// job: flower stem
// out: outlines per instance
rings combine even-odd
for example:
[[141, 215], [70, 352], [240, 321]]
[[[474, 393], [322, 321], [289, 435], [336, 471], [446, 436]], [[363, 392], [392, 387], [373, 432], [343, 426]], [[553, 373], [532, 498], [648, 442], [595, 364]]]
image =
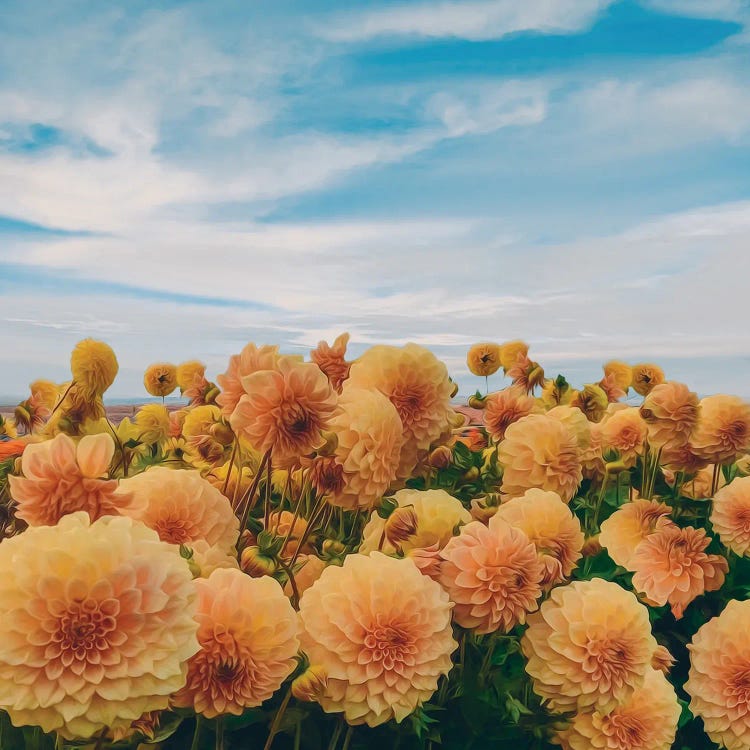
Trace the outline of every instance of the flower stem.
[[224, 750], [224, 716], [219, 716], [216, 721], [216, 735], [215, 750]]
[[196, 719], [195, 728], [191, 745], [191, 750], [198, 750], [199, 746], [199, 743], [203, 720], [201, 714], [196, 714]]
[[237, 512], [240, 506], [244, 505], [244, 509], [241, 516], [240, 531], [241, 533], [246, 527], [250, 512], [254, 504], [254, 497], [262, 476], [266, 463], [270, 456], [270, 448], [263, 456], [256, 475], [250, 488], [246, 496], [239, 504], [236, 510]]
[[[238, 447], [239, 441], [235, 434], [232, 451], [230, 456], [229, 465], [226, 478], [223, 484], [222, 490], [222, 494], [226, 496], [227, 490], [234, 464], [235, 459], [238, 451]], [[239, 486], [241, 477], [238, 477], [238, 484]]]
[[54, 414], [60, 407], [63, 403], [68, 394], [75, 384], [75, 381], [71, 381], [68, 387], [65, 391], [60, 399], [53, 409], [49, 416], [47, 420], [49, 422]]
[[350, 725], [347, 730], [342, 748], [342, 750], [348, 750], [350, 745], [353, 734], [354, 727]]
[[292, 601], [292, 606], [297, 610], [299, 603], [300, 595], [292, 568], [279, 557], [278, 562], [280, 566], [285, 572], [287, 575], [293, 592]]
[[290, 688], [284, 698], [280, 706], [275, 715], [263, 750], [270, 750], [274, 738], [277, 733], [286, 710], [292, 696], [291, 688]]
[[343, 728], [343, 717], [337, 723], [328, 746], [328, 750], [335, 750], [336, 747]]

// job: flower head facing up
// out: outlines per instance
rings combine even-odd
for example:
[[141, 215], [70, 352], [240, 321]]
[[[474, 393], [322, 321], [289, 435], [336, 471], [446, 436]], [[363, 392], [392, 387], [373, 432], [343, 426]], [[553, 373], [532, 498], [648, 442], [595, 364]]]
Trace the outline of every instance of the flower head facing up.
[[616, 451], [619, 458], [627, 468], [632, 468], [643, 453], [647, 434], [647, 427], [637, 408], [632, 407], [619, 410], [606, 417], [601, 424], [601, 432], [602, 446], [605, 451], [612, 450]]
[[230, 418], [230, 422], [235, 433], [242, 435], [257, 450], [263, 452], [271, 450], [274, 462], [282, 465], [310, 453], [325, 442], [320, 432], [329, 429], [330, 420], [336, 409], [336, 395], [324, 373], [314, 364], [300, 362], [294, 358], [281, 357], [275, 370], [260, 370], [242, 378], [242, 384], [245, 391]]
[[685, 690], [691, 697], [689, 708], [694, 715], [701, 718], [706, 732], [712, 741], [729, 750], [746, 750], [750, 745], [750, 641], [747, 625], [750, 614], [750, 601], [730, 600], [720, 615], [709, 620], [698, 630], [688, 648], [690, 652], [690, 671]]
[[508, 524], [498, 513], [490, 519], [487, 526], [478, 521], [473, 521], [462, 528], [460, 534], [449, 541], [441, 552], [442, 563], [440, 581], [455, 603], [454, 618], [458, 624], [479, 634], [498, 632], [507, 633], [518, 624], [525, 622], [527, 613], [536, 609], [538, 599], [542, 593], [541, 582], [546, 571], [534, 545], [523, 531]]
[[319, 342], [317, 348], [311, 351], [311, 359], [327, 377], [332, 387], [337, 393], [341, 393], [344, 382], [348, 379], [351, 366], [351, 363], [345, 360], [347, 346], [350, 336], [347, 332], [339, 335], [331, 346], [324, 341]]
[[151, 529], [129, 518], [109, 516], [92, 523], [84, 512], [65, 516], [58, 525], [33, 528], [0, 544], [0, 681], [0, 707], [9, 712], [15, 725], [40, 725], [45, 732], [56, 731], [65, 739], [88, 738], [105, 728], [126, 729], [146, 712], [168, 708], [169, 696], [184, 684], [188, 660], [197, 651], [194, 590], [190, 570], [174, 546], [163, 543]]
[[496, 444], [504, 439], [507, 428], [521, 418], [540, 411], [536, 399], [526, 394], [523, 389], [517, 386], [511, 386], [493, 393], [485, 399], [485, 407], [482, 413], [482, 418], [486, 429], [489, 435]]
[[504, 372], [507, 374], [511, 368], [515, 365], [518, 360], [527, 358], [529, 347], [527, 343], [521, 340], [514, 340], [503, 343], [500, 347], [500, 359]]
[[750, 476], [735, 478], [732, 482], [720, 489], [714, 497], [710, 519], [713, 529], [720, 537], [722, 544], [739, 556], [747, 556], [750, 549]]
[[647, 396], [653, 388], [665, 382], [665, 376], [663, 370], [657, 365], [650, 363], [643, 363], [632, 366], [632, 388], [640, 395]]
[[71, 355], [71, 370], [74, 382], [81, 388], [83, 392], [93, 397], [101, 397], [114, 381], [118, 371], [119, 367], [114, 351], [105, 343], [91, 339], [84, 339], [76, 345]]
[[467, 356], [467, 365], [471, 373], [477, 376], [487, 377], [494, 374], [501, 367], [500, 356], [500, 349], [499, 345], [491, 343], [480, 343], [472, 346], [469, 350]]
[[627, 392], [631, 385], [633, 380], [633, 368], [624, 362], [616, 360], [611, 360], [603, 365], [603, 370], [605, 378], [615, 383], [623, 392]]
[[691, 433], [698, 419], [698, 396], [682, 383], [671, 381], [656, 386], [649, 392], [640, 408], [640, 414], [647, 426], [649, 444], [655, 448], [684, 445], [689, 441]]
[[88, 435], [76, 444], [68, 435], [60, 434], [50, 440], [25, 446], [22, 460], [23, 477], [9, 476], [10, 492], [17, 504], [16, 515], [31, 526], [54, 525], [65, 515], [78, 511], [86, 511], [92, 521], [106, 515], [126, 514], [133, 509], [134, 500], [130, 494], [118, 489], [118, 481], [105, 478], [114, 453], [114, 442], [108, 434]]
[[554, 417], [541, 414], [532, 414], [510, 425], [498, 450], [498, 462], [504, 469], [501, 491], [512, 498], [522, 495], [527, 489], [536, 488], [557, 492], [565, 502], [569, 502], [575, 494], [582, 479], [581, 457], [576, 438], [569, 428]]
[[737, 397], [724, 395], [713, 395], [700, 400], [700, 415], [691, 440], [697, 455], [712, 463], [726, 464], [731, 463], [750, 450], [750, 404]]
[[634, 572], [633, 587], [646, 596], [648, 602], [661, 606], [668, 603], [676, 619], [681, 619], [685, 608], [693, 599], [705, 592], [719, 589], [723, 583], [728, 567], [727, 559], [719, 555], [708, 554], [704, 551], [711, 541], [706, 535], [705, 530], [692, 527], [681, 528], [674, 525], [666, 525], [644, 539], [636, 548], [630, 560], [630, 569]]
[[637, 601], [635, 595], [614, 583], [595, 578], [589, 581], [578, 581], [553, 589], [549, 598], [528, 619], [529, 626], [521, 641], [522, 650], [527, 659], [526, 671], [531, 676], [535, 692], [548, 702], [553, 711], [581, 710], [591, 707], [608, 712], [632, 697], [633, 693], [643, 686], [657, 644], [652, 635], [647, 608]]
[[399, 722], [432, 697], [440, 678], [452, 669], [451, 655], [457, 646], [452, 631], [448, 596], [437, 583], [421, 573], [410, 559], [393, 559], [376, 551], [369, 555], [353, 554], [346, 557], [342, 566], [328, 566], [317, 581], [301, 596], [300, 611], [302, 648], [312, 663], [320, 666], [328, 675], [327, 688], [318, 700], [325, 712], [342, 712], [348, 723], [376, 726], [394, 718]]
[[163, 398], [171, 394], [177, 387], [177, 371], [174, 365], [166, 363], [157, 363], [149, 366], [144, 373], [144, 386], [146, 390], [150, 395]]
[[177, 384], [183, 394], [188, 391], [194, 388], [205, 380], [205, 374], [206, 366], [201, 362], [197, 360], [191, 360], [179, 364], [176, 369], [176, 378]]
[[162, 404], [147, 404], [140, 407], [135, 416], [135, 423], [139, 431], [139, 437], [143, 443], [150, 445], [157, 444], [166, 440], [170, 433], [171, 425], [168, 411]]
[[195, 583], [198, 594], [197, 616], [200, 651], [190, 660], [186, 684], [173, 698], [177, 707], [190, 707], [210, 719], [225, 714], [241, 715], [246, 708], [255, 707], [272, 696], [294, 669], [299, 646], [296, 614], [277, 581], [269, 577], [251, 578], [237, 569], [217, 569], [206, 579], [198, 579]]

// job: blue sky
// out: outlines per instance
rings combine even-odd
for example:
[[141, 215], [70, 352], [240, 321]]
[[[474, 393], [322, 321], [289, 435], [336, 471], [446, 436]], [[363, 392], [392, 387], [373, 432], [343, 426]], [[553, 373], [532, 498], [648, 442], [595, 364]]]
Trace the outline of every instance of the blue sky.
[[112, 397], [140, 396], [142, 369], [152, 361], [203, 358], [214, 376], [246, 341], [279, 343], [284, 351], [301, 352], [348, 329], [354, 356], [373, 343], [422, 343], [444, 359], [465, 393], [477, 384], [466, 372], [465, 351], [473, 341], [525, 338], [548, 373], [567, 372], [575, 382], [598, 378], [602, 361], [615, 356], [631, 361], [655, 360], [701, 393], [723, 390], [750, 396], [750, 2], [743, 0], [503, 0], [365, 2], [276, 0], [272, 3], [6, 0], [0, 5], [0, 396], [20, 397], [34, 377], [66, 378], [68, 352], [82, 336], [101, 337], [116, 349], [122, 366]]

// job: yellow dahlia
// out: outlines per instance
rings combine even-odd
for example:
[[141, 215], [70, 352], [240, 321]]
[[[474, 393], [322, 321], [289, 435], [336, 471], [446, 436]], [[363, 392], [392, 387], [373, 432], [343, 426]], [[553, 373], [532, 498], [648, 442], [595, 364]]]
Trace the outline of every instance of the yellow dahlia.
[[179, 364], [176, 369], [176, 378], [177, 384], [183, 393], [205, 380], [205, 374], [206, 366], [201, 362], [197, 360], [191, 360]]
[[642, 686], [634, 691], [626, 701], [609, 712], [605, 712], [595, 709], [577, 713], [566, 728], [558, 733], [556, 739], [564, 750], [670, 750], [674, 741], [681, 708], [673, 687], [661, 672], [652, 669], [647, 672]]
[[162, 404], [148, 404], [141, 407], [135, 415], [135, 423], [139, 431], [139, 437], [141, 441], [149, 445], [157, 444], [167, 439], [170, 432], [171, 425], [168, 411]]
[[518, 359], [526, 358], [530, 347], [524, 341], [518, 340], [512, 340], [504, 343], [500, 345], [500, 359], [504, 372], [507, 373], [516, 363]]
[[746, 750], [750, 745], [750, 639], [747, 624], [750, 617], [750, 600], [742, 601], [730, 600], [720, 615], [711, 619], [699, 629], [688, 646], [691, 664], [685, 690], [691, 697], [689, 708], [694, 715], [702, 719], [706, 733], [712, 741], [729, 750]]
[[533, 544], [544, 567], [544, 573], [541, 580], [542, 587], [549, 587], [563, 581], [570, 576], [582, 554], [584, 539], [579, 520], [556, 493], [537, 489], [529, 489], [523, 496], [512, 499], [498, 507], [496, 514], [512, 526], [523, 531]]
[[108, 516], [92, 523], [83, 512], [64, 517], [57, 525], [33, 528], [0, 544], [0, 707], [8, 712], [15, 725], [38, 725], [46, 732], [56, 731], [65, 739], [88, 738], [106, 728], [126, 729], [146, 712], [168, 708], [170, 695], [184, 685], [187, 660], [197, 651], [194, 591], [190, 570], [174, 546], [161, 542], [153, 531], [131, 518]]
[[328, 497], [332, 504], [348, 508], [368, 508], [381, 498], [396, 477], [404, 439], [401, 420], [396, 409], [388, 398], [378, 391], [354, 387], [346, 383], [339, 399], [339, 410], [330, 422], [330, 430], [336, 434], [338, 443], [335, 452], [335, 463], [342, 467], [340, 492], [331, 493]]
[[695, 451], [699, 456], [711, 462], [724, 464], [731, 463], [750, 450], [750, 404], [737, 397], [724, 395], [713, 395], [700, 400], [700, 415], [691, 440]]
[[144, 373], [144, 385], [146, 390], [150, 395], [163, 398], [171, 394], [177, 387], [177, 375], [175, 366], [167, 363], [157, 363], [149, 366]]
[[750, 548], [750, 476], [736, 478], [717, 492], [713, 499], [712, 509], [710, 519], [714, 531], [718, 534], [722, 544], [739, 556], [746, 556]]
[[639, 395], [646, 396], [655, 387], [665, 382], [665, 378], [663, 370], [657, 365], [649, 363], [643, 363], [632, 366], [632, 387]]
[[347, 345], [350, 337], [349, 333], [343, 333], [336, 338], [333, 345], [329, 345], [324, 341], [320, 341], [316, 349], [311, 351], [311, 360], [322, 370], [329, 380], [331, 386], [337, 393], [341, 393], [344, 382], [348, 379], [351, 365], [345, 358]]
[[441, 677], [452, 668], [451, 655], [458, 645], [453, 637], [450, 614], [452, 605], [440, 585], [420, 572], [411, 560], [391, 558], [376, 551], [368, 556], [360, 554], [347, 555], [342, 566], [328, 566], [317, 581], [302, 595], [300, 603], [301, 643], [312, 664], [320, 665], [328, 675], [326, 691], [318, 700], [325, 712], [342, 712], [348, 723], [376, 726], [394, 718], [398, 723], [432, 696]]
[[186, 685], [174, 696], [174, 704], [179, 707], [189, 707], [209, 719], [226, 714], [241, 715], [246, 708], [256, 707], [272, 696], [294, 669], [299, 643], [297, 636], [297, 616], [277, 581], [269, 577], [251, 578], [237, 569], [217, 569], [206, 579], [197, 579], [195, 585], [198, 593], [197, 620], [200, 651], [190, 659]]
[[491, 394], [485, 399], [482, 417], [487, 432], [494, 442], [498, 443], [504, 439], [507, 428], [521, 418], [540, 411], [537, 400], [526, 394], [523, 389], [517, 386], [511, 386]]
[[[453, 536], [457, 526], [471, 521], [471, 514], [466, 510], [458, 499], [441, 489], [425, 490], [403, 489], [395, 493], [394, 498], [400, 507], [412, 506], [417, 518], [417, 533], [399, 545], [404, 552], [417, 548], [424, 549], [436, 543], [443, 548]], [[385, 528], [385, 521], [374, 511], [363, 531], [363, 539], [360, 549], [364, 554], [377, 549]], [[381, 549], [387, 553], [394, 553], [396, 548], [385, 539]]]
[[626, 407], [612, 413], [602, 421], [600, 432], [603, 451], [616, 451], [620, 460], [628, 468], [635, 466], [638, 458], [643, 454], [647, 433], [647, 426], [636, 407]]
[[640, 414], [647, 426], [649, 444], [655, 448], [661, 448], [687, 444], [698, 417], [698, 396], [684, 384], [671, 381], [656, 386], [649, 392], [640, 408]]
[[114, 351], [105, 343], [91, 339], [85, 339], [77, 343], [71, 355], [71, 370], [74, 381], [83, 392], [90, 396], [100, 397], [113, 383], [118, 371], [118, 363]]
[[499, 631], [507, 633], [518, 624], [525, 622], [527, 613], [537, 609], [537, 601], [542, 592], [541, 581], [545, 573], [545, 568], [534, 545], [523, 531], [508, 524], [497, 512], [486, 525], [474, 520], [462, 528], [459, 535], [451, 539], [441, 552], [442, 563], [439, 580], [455, 604], [454, 619], [456, 623], [479, 634]]
[[632, 383], [633, 377], [633, 368], [623, 362], [616, 360], [611, 360], [603, 365], [603, 369], [605, 378], [611, 377], [616, 385], [626, 393]]
[[500, 444], [498, 450], [498, 462], [503, 468], [503, 480], [501, 491], [510, 498], [522, 495], [527, 489], [536, 488], [557, 492], [565, 502], [569, 502], [575, 494], [582, 479], [582, 471], [580, 453], [575, 435], [560, 420], [545, 414], [531, 414], [514, 423], [507, 429], [505, 438]]
[[586, 384], [573, 398], [570, 405], [579, 409], [586, 417], [591, 422], [597, 423], [601, 421], [607, 410], [609, 403], [609, 399], [606, 392], [597, 384]]
[[52, 409], [56, 406], [60, 393], [60, 389], [58, 385], [51, 381], [45, 380], [36, 380], [29, 385], [31, 395], [39, 399], [42, 404], [48, 409]]
[[182, 425], [182, 434], [186, 440], [185, 453], [188, 460], [196, 466], [202, 468], [208, 466], [212, 467], [225, 462], [231, 457], [232, 447], [235, 436], [231, 428], [224, 420], [220, 409], [213, 405], [200, 405], [187, 410]]
[[547, 415], [551, 416], [559, 420], [563, 424], [568, 427], [575, 437], [579, 448], [582, 452], [587, 451], [591, 444], [591, 423], [580, 409], [574, 406], [568, 405], [559, 405], [547, 411]]
[[467, 365], [471, 373], [477, 376], [487, 377], [495, 373], [501, 367], [500, 356], [500, 349], [499, 345], [491, 343], [480, 343], [472, 346], [469, 350], [467, 356]]
[[589, 581], [578, 581], [552, 589], [550, 596], [541, 606], [539, 611], [528, 616], [528, 627], [521, 640], [522, 650], [527, 659], [526, 670], [531, 677], [534, 690], [556, 712], [595, 707], [601, 711], [610, 711], [630, 699], [635, 691], [643, 686], [657, 644], [652, 635], [647, 608], [638, 602], [634, 594], [614, 583], [595, 578]]

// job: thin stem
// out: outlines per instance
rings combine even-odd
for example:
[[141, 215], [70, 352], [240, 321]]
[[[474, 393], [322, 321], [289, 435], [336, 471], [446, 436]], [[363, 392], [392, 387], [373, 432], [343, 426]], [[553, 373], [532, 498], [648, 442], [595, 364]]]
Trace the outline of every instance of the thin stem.
[[296, 725], [294, 741], [294, 750], [300, 750], [301, 744], [302, 722], [298, 721]]
[[100, 733], [97, 738], [95, 746], [94, 745], [94, 750], [101, 750], [103, 747], [107, 732], [106, 726]]
[[349, 725], [342, 748], [342, 750], [348, 750], [350, 745], [353, 734], [354, 728], [352, 725]]
[[385, 528], [381, 534], [380, 539], [378, 545], [377, 551], [381, 551], [386, 537]]
[[196, 721], [195, 728], [191, 745], [191, 750], [198, 750], [201, 731], [202, 728], [203, 718], [200, 714], [196, 714]]
[[113, 425], [110, 421], [108, 417], [105, 416], [105, 420], [111, 432], [115, 442], [122, 456], [123, 470], [123, 476], [127, 478], [127, 472], [128, 468], [125, 456], [125, 449], [123, 444], [119, 438]]
[[298, 608], [300, 596], [295, 577], [292, 568], [279, 557], [278, 562], [280, 566], [285, 572], [287, 575], [293, 592], [292, 601], [292, 606], [296, 609]]
[[711, 489], [711, 498], [715, 495], [718, 488], [719, 474], [720, 474], [721, 466], [719, 463], [715, 463], [713, 469]]
[[314, 524], [322, 515], [326, 507], [324, 497], [322, 497], [317, 500], [316, 504], [308, 521], [308, 524], [303, 533], [299, 541], [299, 545], [295, 551], [289, 564], [290, 567], [293, 567], [301, 550], [312, 532]]
[[216, 735], [215, 750], [224, 750], [224, 716], [219, 716], [216, 721]]
[[339, 738], [343, 729], [343, 719], [340, 719], [337, 723], [328, 746], [328, 750], [335, 750], [338, 743]]
[[49, 416], [47, 420], [49, 422], [54, 414], [58, 410], [65, 400], [65, 399], [72, 388], [75, 384], [75, 381], [71, 381], [68, 387], [58, 402], [53, 409]]
[[[270, 456], [270, 448], [264, 455], [262, 459], [256, 475], [250, 488], [246, 496], [239, 504], [245, 506], [241, 516], [240, 531], [241, 533], [246, 527], [250, 512], [254, 504], [254, 497], [262, 476], [266, 463]], [[236, 511], [240, 510], [238, 505]]]
[[598, 494], [593, 516], [591, 520], [591, 525], [590, 530], [592, 534], [596, 533], [598, 526], [598, 521], [600, 514], [604, 496], [606, 493], [606, 489], [609, 479], [609, 473], [605, 470], [604, 479], [603, 477], [602, 485]]
[[275, 715], [263, 750], [270, 750], [274, 738], [278, 731], [285, 712], [292, 696], [291, 688], [290, 688], [284, 698], [280, 706]]
[[[305, 479], [305, 486], [303, 489], [302, 496], [299, 498], [296, 506], [291, 524], [286, 534], [279, 553], [279, 557], [282, 557], [290, 538], [297, 523], [300, 514], [302, 503], [302, 499], [311, 486], [311, 479], [308, 483], [308, 476]], [[287, 488], [291, 478], [288, 477], [287, 482]], [[286, 486], [285, 488], [285, 495], [286, 493]]]
[[272, 497], [272, 458], [270, 454], [270, 448], [269, 451], [269, 457], [266, 466], [266, 479], [264, 511], [264, 528], [269, 529], [271, 499]]
[[222, 494], [226, 495], [228, 486], [233, 468], [235, 459], [238, 451], [239, 440], [235, 434], [232, 451], [230, 456], [229, 465], [226, 478], [223, 484], [222, 490]]

